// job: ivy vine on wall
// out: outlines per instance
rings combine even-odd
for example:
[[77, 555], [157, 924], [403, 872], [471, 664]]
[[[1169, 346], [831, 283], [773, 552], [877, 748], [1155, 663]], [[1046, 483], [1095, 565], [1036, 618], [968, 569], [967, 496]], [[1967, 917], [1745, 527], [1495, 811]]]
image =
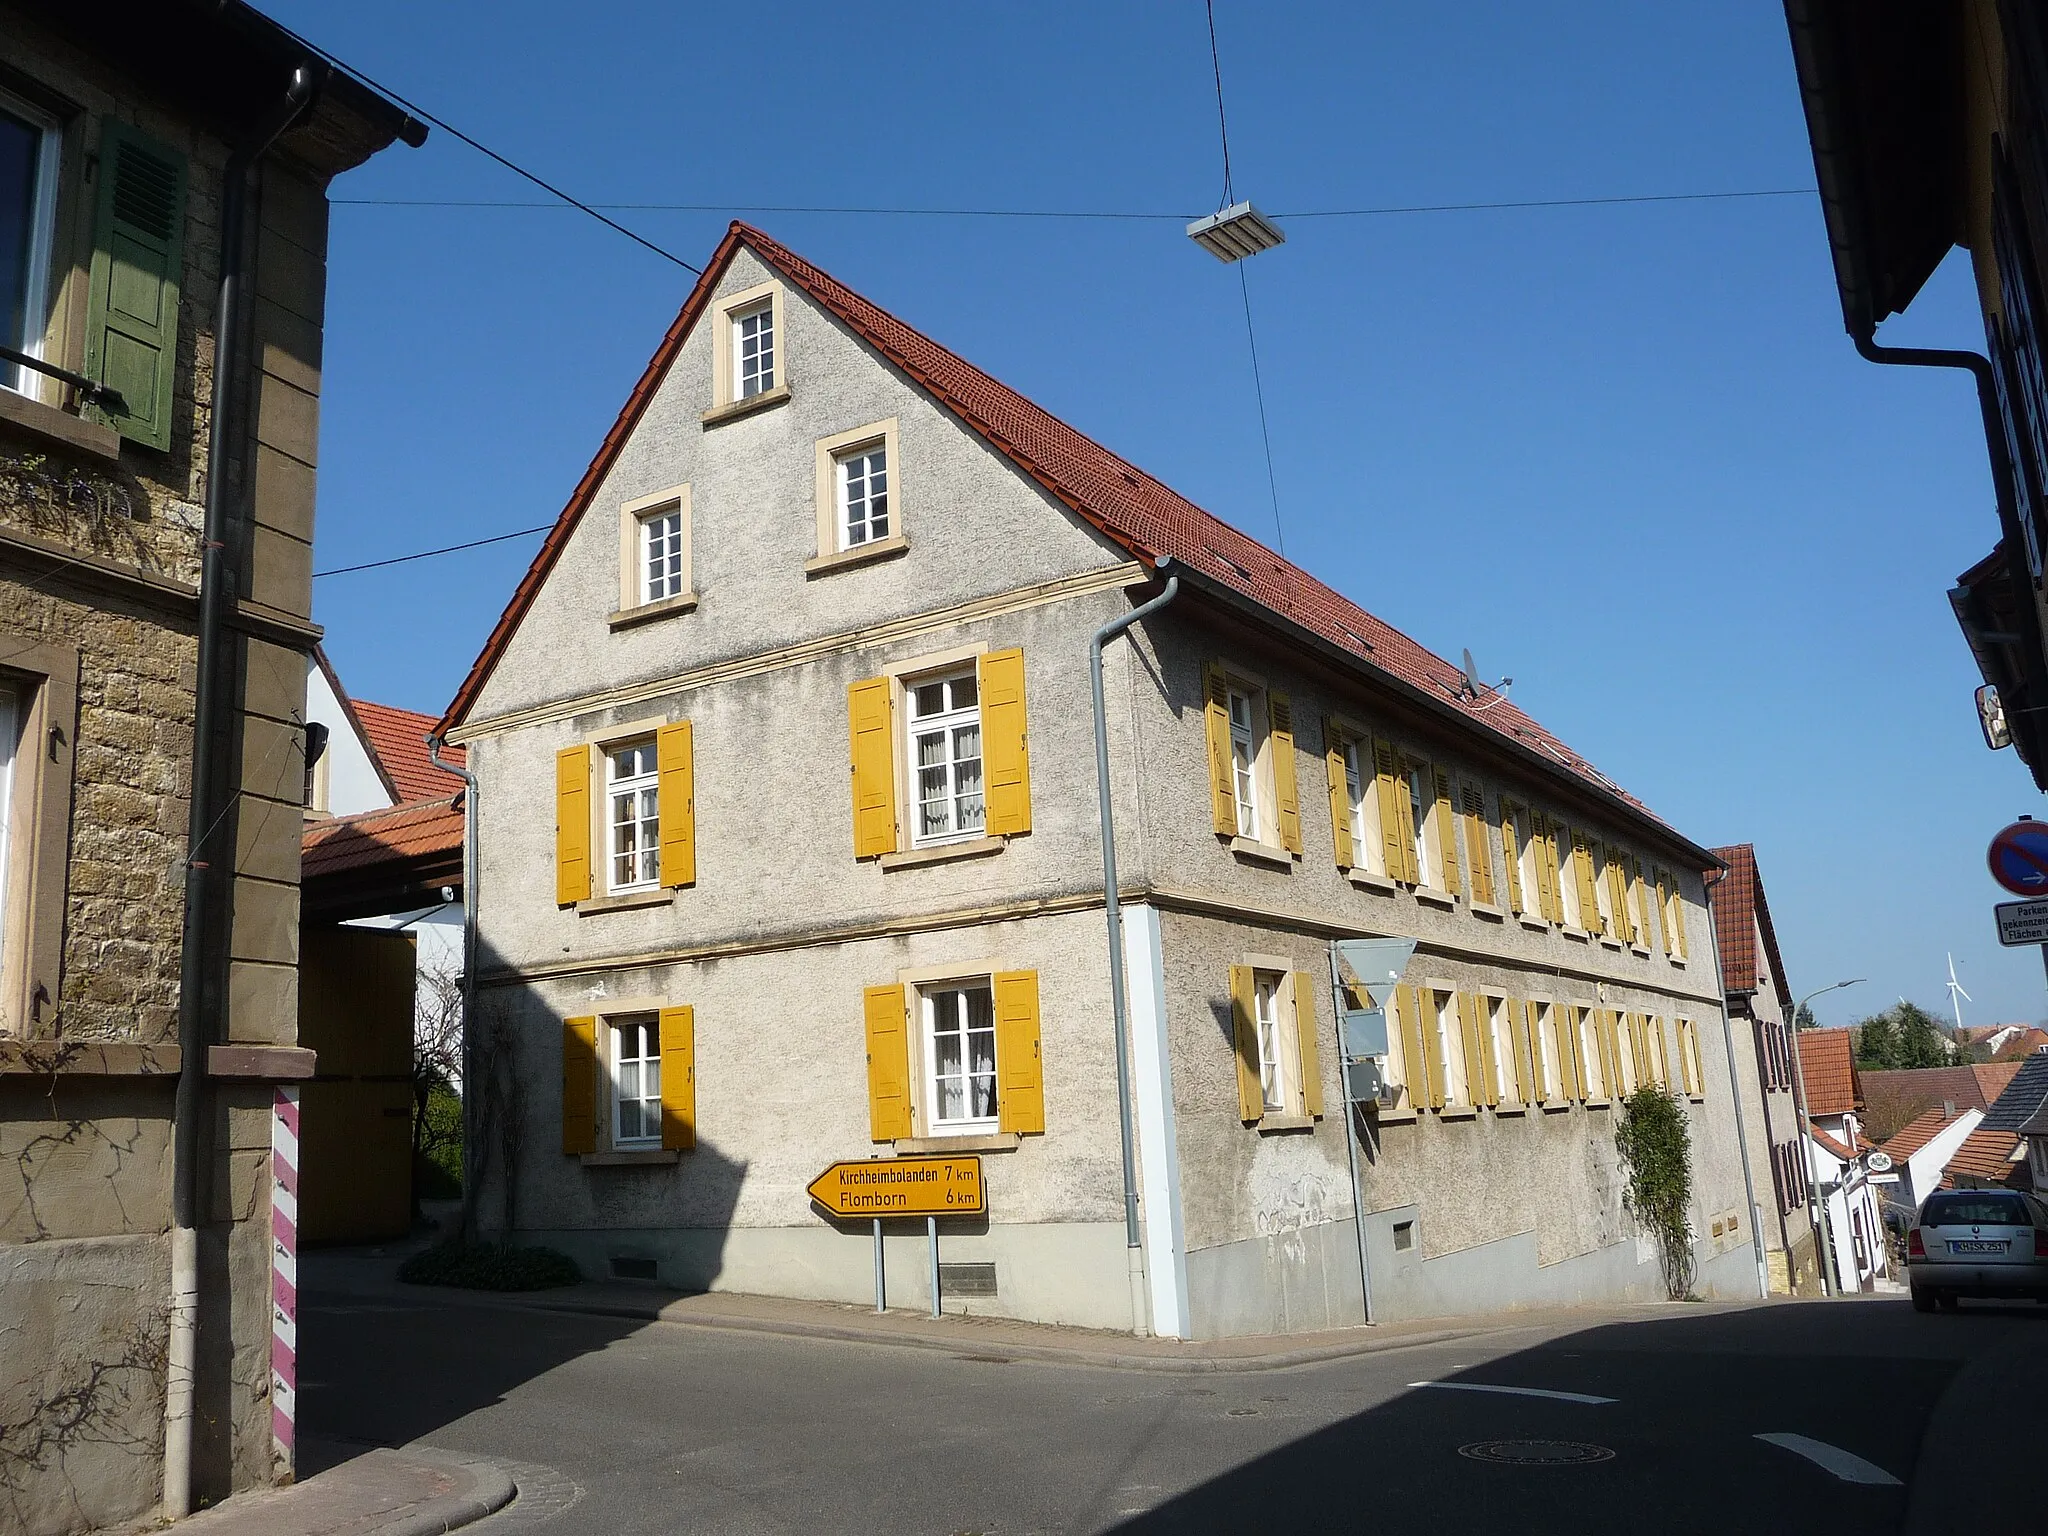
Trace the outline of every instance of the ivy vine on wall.
[[1627, 1181], [1623, 1194], [1624, 1206], [1660, 1246], [1668, 1294], [1676, 1301], [1690, 1296], [1694, 1276], [1692, 1241], [1689, 1219], [1692, 1191], [1692, 1156], [1689, 1121], [1681, 1100], [1659, 1087], [1648, 1084], [1625, 1098], [1615, 1133], [1616, 1146]]

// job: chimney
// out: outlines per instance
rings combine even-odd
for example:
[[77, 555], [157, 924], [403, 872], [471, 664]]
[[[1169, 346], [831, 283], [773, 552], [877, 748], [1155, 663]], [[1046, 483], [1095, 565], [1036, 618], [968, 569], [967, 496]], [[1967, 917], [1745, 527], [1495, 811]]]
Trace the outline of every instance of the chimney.
[[1954, 1102], [1944, 1100], [1942, 1107], [1944, 1120], [1949, 1120], [1954, 1118], [1956, 1113], [1956, 1108]]

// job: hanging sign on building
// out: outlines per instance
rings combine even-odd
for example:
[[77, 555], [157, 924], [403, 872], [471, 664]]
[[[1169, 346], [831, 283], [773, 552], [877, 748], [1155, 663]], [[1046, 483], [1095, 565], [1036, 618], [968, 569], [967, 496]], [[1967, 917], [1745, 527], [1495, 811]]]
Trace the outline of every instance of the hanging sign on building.
[[872, 1218], [984, 1214], [987, 1200], [979, 1156], [932, 1156], [843, 1161], [832, 1164], [806, 1187], [809, 1195], [835, 1217]]

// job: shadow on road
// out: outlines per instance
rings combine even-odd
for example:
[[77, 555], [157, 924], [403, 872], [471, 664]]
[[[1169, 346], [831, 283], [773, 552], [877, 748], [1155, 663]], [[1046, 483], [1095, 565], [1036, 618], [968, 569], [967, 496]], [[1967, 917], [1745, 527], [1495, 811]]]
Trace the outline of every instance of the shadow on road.
[[1905, 1486], [1851, 1482], [1761, 1435], [1795, 1435], [1845, 1451], [1908, 1484], [1930, 1416], [1966, 1358], [1982, 1351], [2048, 1345], [2048, 1309], [1979, 1307], [1936, 1318], [1917, 1316], [1901, 1301], [1791, 1303], [1593, 1327], [1440, 1378], [1241, 1464], [1116, 1527], [1123, 1534], [1331, 1528], [1335, 1510], [1352, 1510], [1361, 1528], [1417, 1519], [1445, 1532], [1505, 1529], [1562, 1533], [1822, 1529], [1897, 1530], [1905, 1512]]

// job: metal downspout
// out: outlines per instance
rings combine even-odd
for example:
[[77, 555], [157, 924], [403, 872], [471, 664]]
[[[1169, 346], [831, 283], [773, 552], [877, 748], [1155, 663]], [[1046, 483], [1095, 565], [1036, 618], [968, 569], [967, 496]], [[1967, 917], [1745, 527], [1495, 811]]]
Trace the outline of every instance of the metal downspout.
[[217, 298], [201, 556], [194, 736], [190, 793], [179, 999], [180, 1068], [174, 1104], [170, 1311], [165, 1406], [163, 1509], [177, 1519], [191, 1512], [199, 1284], [198, 1255], [201, 1125], [206, 1105], [207, 1055], [215, 1022], [206, 1006], [205, 992], [215, 967], [217, 938], [208, 907], [214, 888], [209, 842], [226, 816], [216, 806], [215, 760], [222, 707], [222, 630], [226, 600], [230, 430], [240, 406], [238, 356], [249, 172], [308, 106], [314, 93], [311, 66], [295, 65], [282, 101], [250, 138], [232, 152], [223, 173], [220, 282]]
[[1154, 574], [1166, 574], [1165, 586], [1157, 596], [1100, 627], [1091, 638], [1089, 660], [1105, 892], [1105, 904], [1120, 1130], [1122, 1177], [1127, 1249], [1132, 1258], [1132, 1294], [1135, 1331], [1145, 1331], [1142, 1285], [1136, 1256], [1141, 1246], [1135, 1166], [1122, 917], [1119, 891], [1104, 696], [1103, 651], [1105, 644], [1141, 620], [1168, 606], [1179, 593], [1179, 578], [1168, 557], [1161, 557], [1154, 566]]
[[[1709, 891], [1707, 904], [1709, 921], [1713, 928], [1716, 986], [1723, 1018], [1724, 1036], [1735, 1114], [1737, 1138], [1748, 1206], [1749, 1223], [1761, 1299], [1769, 1296], [1768, 1266], [1742, 1109], [1742, 1099], [1719, 943], [1718, 926], [1714, 921], [1712, 897]], [[1769, 1120], [1766, 1110], [1764, 1122], [1767, 1143], [1769, 1139]], [[1760, 1097], [1761, 1101], [1761, 1067], [1759, 1063]], [[1791, 1256], [1788, 1251], [1788, 1275]], [[1720, 879], [1727, 878], [1724, 870]]]
[[477, 1168], [480, 1149], [474, 1107], [481, 1094], [473, 1092], [474, 1030], [478, 940], [477, 886], [480, 860], [477, 830], [477, 778], [471, 770], [441, 758], [441, 737], [429, 732], [425, 737], [430, 761], [438, 768], [462, 780], [466, 787], [463, 796], [464, 819], [463, 874], [463, 966], [462, 983], [461, 1094], [463, 1137], [461, 1159], [463, 1177], [460, 1231], [463, 1242], [475, 1241]]

